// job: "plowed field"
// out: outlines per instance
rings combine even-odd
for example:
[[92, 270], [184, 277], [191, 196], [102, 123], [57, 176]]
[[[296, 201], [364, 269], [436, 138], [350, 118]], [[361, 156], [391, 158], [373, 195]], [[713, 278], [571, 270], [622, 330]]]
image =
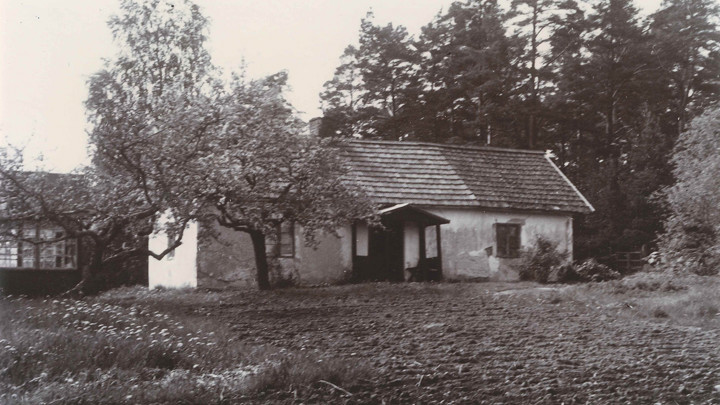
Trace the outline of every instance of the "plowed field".
[[623, 308], [591, 305], [531, 284], [375, 284], [307, 289], [289, 289], [269, 293], [241, 292], [220, 304], [184, 308], [191, 314], [218, 317], [248, 343], [328, 353], [351, 362], [368, 362], [375, 371], [372, 376], [351, 387], [341, 387], [352, 396], [328, 385], [319, 386], [299, 398], [292, 392], [269, 392], [250, 400], [254, 402], [307, 403], [646, 403], [720, 403], [720, 329], [681, 326], [658, 319], [642, 319], [622, 315]]

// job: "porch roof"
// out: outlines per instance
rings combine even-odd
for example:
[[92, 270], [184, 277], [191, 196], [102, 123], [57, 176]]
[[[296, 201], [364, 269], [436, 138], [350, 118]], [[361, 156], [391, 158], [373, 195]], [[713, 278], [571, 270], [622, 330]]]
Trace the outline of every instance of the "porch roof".
[[433, 225], [441, 225], [451, 223], [448, 219], [437, 215], [408, 203], [404, 203], [391, 206], [380, 210], [379, 213], [382, 219], [386, 220], [401, 221], [408, 221], [420, 223], [428, 226]]

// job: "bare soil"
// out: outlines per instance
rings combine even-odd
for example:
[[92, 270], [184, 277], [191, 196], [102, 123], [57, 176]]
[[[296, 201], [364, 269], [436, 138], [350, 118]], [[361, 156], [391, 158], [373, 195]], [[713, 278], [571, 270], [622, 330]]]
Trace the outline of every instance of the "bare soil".
[[373, 375], [352, 387], [343, 387], [351, 396], [327, 384], [318, 384], [299, 391], [267, 392], [246, 400], [261, 403], [566, 403], [720, 403], [720, 329], [681, 326], [659, 319], [640, 319], [621, 315], [622, 308], [597, 307], [526, 284], [375, 284], [307, 289], [293, 289], [270, 292], [241, 291], [220, 303], [182, 308], [194, 315], [218, 317], [249, 343], [323, 352], [354, 362], [368, 361], [375, 371]]

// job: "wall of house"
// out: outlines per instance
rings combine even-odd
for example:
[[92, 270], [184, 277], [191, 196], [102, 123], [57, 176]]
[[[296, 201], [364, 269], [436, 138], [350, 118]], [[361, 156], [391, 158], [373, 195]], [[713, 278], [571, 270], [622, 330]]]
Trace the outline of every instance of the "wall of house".
[[350, 224], [339, 228], [336, 235], [330, 234], [323, 234], [316, 237], [319, 243], [314, 247], [305, 245], [300, 228], [296, 230], [296, 255], [298, 280], [300, 284], [307, 285], [326, 283], [336, 283], [350, 278], [352, 271], [352, 233]]
[[18, 295], [39, 296], [60, 294], [69, 290], [77, 284], [81, 279], [81, 271], [76, 269], [69, 270], [65, 269], [52, 269], [48, 270], [38, 269], [14, 269], [4, 268], [0, 270], [0, 294], [9, 295]]
[[[293, 257], [268, 258], [270, 269], [270, 278], [272, 283], [292, 283], [308, 285], [337, 282], [349, 276], [351, 271], [351, 229], [349, 225], [338, 230], [338, 235], [324, 234], [317, 237], [318, 244], [314, 247], [305, 245], [301, 226], [296, 226], [294, 236], [295, 253]], [[256, 271], [254, 253], [250, 236], [245, 233], [214, 225], [213, 231], [205, 233], [199, 244], [197, 265], [198, 283], [201, 287], [256, 286]]]
[[443, 273], [444, 278], [452, 280], [475, 279], [504, 280], [518, 280], [518, 274], [513, 265], [517, 263], [517, 259], [497, 257], [497, 250], [494, 223], [514, 223], [521, 224], [521, 248], [529, 248], [537, 236], [542, 235], [558, 243], [558, 249], [572, 254], [572, 216], [565, 214], [552, 214], [493, 212], [468, 209], [427, 209], [432, 212], [450, 220], [449, 224], [441, 225], [441, 234]]
[[[560, 250], [572, 253], [572, 216], [565, 214], [551, 214], [494, 212], [466, 209], [427, 209], [451, 222], [441, 226], [443, 273], [444, 279], [455, 280], [484, 279], [495, 280], [517, 280], [518, 275], [513, 266], [518, 259], [497, 258], [494, 223], [515, 223], [521, 225], [521, 244], [523, 248], [530, 247], [536, 236], [541, 235], [557, 242]], [[158, 286], [171, 287], [196, 287], [255, 286], [255, 266], [251, 240], [247, 234], [217, 226], [198, 242], [198, 225], [193, 223], [186, 232], [181, 246], [177, 249], [173, 258], [160, 261], [150, 258], [148, 279], [150, 288]], [[338, 230], [337, 235], [325, 234], [318, 237], [318, 244], [313, 247], [305, 245], [301, 227], [295, 227], [295, 257], [270, 259], [271, 279], [275, 282], [289, 281], [303, 285], [335, 283], [349, 278], [352, 268], [351, 226], [347, 225]], [[415, 223], [406, 223], [404, 230], [404, 263], [406, 268], [416, 266], [419, 258], [419, 229]], [[167, 237], [158, 235], [150, 239], [150, 248], [158, 251], [167, 246]], [[358, 251], [367, 249], [368, 232], [361, 230], [356, 234]], [[433, 246], [428, 246], [428, 257], [435, 256]], [[426, 233], [426, 245], [433, 245], [434, 238], [429, 238]], [[431, 226], [428, 232], [435, 232]]]
[[[161, 261], [150, 257], [148, 264], [148, 285], [150, 289], [157, 287], [175, 288], [192, 287], [197, 287], [198, 223], [190, 223], [184, 233], [182, 243], [179, 247], [175, 249], [173, 254], [165, 256]], [[156, 252], [160, 252], [166, 249], [169, 243], [167, 234], [161, 232], [150, 237], [148, 242], [150, 250]]]

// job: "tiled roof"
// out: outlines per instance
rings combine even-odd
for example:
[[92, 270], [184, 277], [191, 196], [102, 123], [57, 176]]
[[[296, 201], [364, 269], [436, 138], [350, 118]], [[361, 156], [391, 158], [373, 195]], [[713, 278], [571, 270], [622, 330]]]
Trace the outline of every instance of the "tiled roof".
[[425, 143], [380, 141], [352, 141], [346, 143], [341, 152], [351, 168], [350, 181], [365, 190], [375, 203], [382, 204], [396, 204], [409, 203], [421, 206], [474, 207], [493, 209], [513, 209], [539, 211], [590, 213], [593, 208], [553, 163], [542, 152], [481, 147], [471, 147]]

